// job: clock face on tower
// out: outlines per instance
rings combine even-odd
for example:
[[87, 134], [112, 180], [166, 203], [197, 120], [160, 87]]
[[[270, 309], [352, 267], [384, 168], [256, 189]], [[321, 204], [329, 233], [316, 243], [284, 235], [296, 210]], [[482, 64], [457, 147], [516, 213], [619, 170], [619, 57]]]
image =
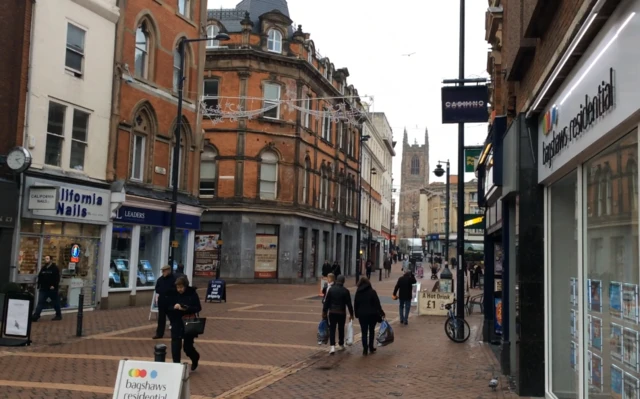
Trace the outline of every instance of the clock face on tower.
[[13, 171], [17, 173], [21, 173], [28, 169], [31, 164], [32, 159], [30, 152], [26, 148], [22, 147], [17, 147], [10, 151], [6, 158], [6, 163], [9, 168]]

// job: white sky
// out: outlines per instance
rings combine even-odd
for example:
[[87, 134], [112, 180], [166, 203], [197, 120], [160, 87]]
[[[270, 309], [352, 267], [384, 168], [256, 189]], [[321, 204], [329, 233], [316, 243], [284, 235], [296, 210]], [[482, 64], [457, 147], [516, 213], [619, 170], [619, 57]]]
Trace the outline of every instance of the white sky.
[[[304, 32], [310, 33], [318, 51], [329, 58], [336, 68], [347, 67], [350, 73], [348, 82], [356, 87], [360, 95], [374, 96], [373, 111], [385, 113], [393, 129], [397, 155], [393, 162], [394, 186], [399, 189], [403, 127], [407, 127], [410, 144], [416, 139], [421, 145], [424, 141], [424, 130], [428, 127], [430, 144], [430, 168], [434, 170], [437, 160], [451, 160], [451, 174], [457, 174], [457, 125], [442, 125], [441, 120], [441, 80], [458, 77], [459, 15], [459, 0], [397, 0], [390, 2], [379, 0], [325, 0], [318, 2], [307, 0], [288, 0], [290, 15], [296, 26], [300, 23]], [[466, 0], [466, 33], [465, 70], [466, 78], [486, 77], [486, 63], [489, 46], [484, 39], [486, 1]], [[465, 145], [483, 144], [487, 133], [486, 124], [467, 124]], [[209, 8], [233, 8], [241, 0], [208, 0]], [[444, 177], [438, 179], [431, 173], [431, 181], [444, 181]], [[473, 174], [466, 174], [466, 180], [473, 178]], [[416, 53], [408, 57], [402, 54]]]

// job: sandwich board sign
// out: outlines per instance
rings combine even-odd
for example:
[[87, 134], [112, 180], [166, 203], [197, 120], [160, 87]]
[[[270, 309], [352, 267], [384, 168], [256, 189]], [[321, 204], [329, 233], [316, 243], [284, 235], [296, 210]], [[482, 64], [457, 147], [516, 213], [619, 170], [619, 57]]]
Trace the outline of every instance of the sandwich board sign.
[[183, 399], [189, 397], [189, 388], [188, 383], [183, 385], [183, 381], [188, 381], [188, 377], [187, 364], [167, 363], [130, 360], [120, 360], [116, 382], [114, 390], [113, 399], [151, 398], [156, 399]]

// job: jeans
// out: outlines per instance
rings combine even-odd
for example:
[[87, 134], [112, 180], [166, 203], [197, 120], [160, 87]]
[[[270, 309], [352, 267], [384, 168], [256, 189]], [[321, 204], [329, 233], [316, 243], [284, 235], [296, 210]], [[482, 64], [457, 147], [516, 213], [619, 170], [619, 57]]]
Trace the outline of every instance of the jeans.
[[330, 345], [335, 347], [336, 343], [336, 326], [338, 329], [339, 340], [338, 342], [340, 346], [344, 346], [345, 330], [346, 318], [346, 314], [334, 313], [330, 312], [328, 316], [329, 321], [330, 333]]
[[370, 349], [374, 349], [375, 327], [380, 316], [374, 315], [366, 315], [359, 318], [359, 322], [361, 330], [362, 337], [362, 341], [363, 349], [367, 351]]
[[184, 348], [185, 353], [193, 362], [199, 360], [200, 356], [196, 350], [194, 344], [195, 336], [186, 336], [183, 338], [172, 338], [171, 343], [171, 347], [172, 357], [173, 363], [181, 363], [181, 350]]
[[409, 314], [411, 305], [411, 300], [401, 300], [399, 301], [399, 305], [400, 319], [401, 323], [407, 323], [408, 321]]
[[61, 316], [61, 310], [59, 297], [57, 289], [40, 289], [39, 294], [37, 306], [34, 315], [35, 318], [39, 318], [43, 309], [47, 299], [50, 298], [54, 308], [56, 316]]

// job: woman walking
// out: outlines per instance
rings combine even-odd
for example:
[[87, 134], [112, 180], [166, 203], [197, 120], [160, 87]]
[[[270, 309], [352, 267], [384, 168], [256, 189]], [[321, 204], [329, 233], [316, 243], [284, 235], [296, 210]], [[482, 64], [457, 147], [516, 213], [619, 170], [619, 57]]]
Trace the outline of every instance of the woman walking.
[[376, 291], [372, 287], [368, 278], [362, 276], [358, 283], [354, 301], [354, 308], [355, 316], [359, 321], [361, 329], [363, 349], [363, 355], [366, 356], [370, 353], [372, 354], [376, 352], [376, 348], [374, 347], [375, 327], [378, 322], [381, 322], [385, 315]]
[[168, 310], [168, 314], [171, 326], [171, 347], [173, 362], [180, 363], [181, 359], [181, 351], [183, 348], [185, 353], [192, 361], [191, 370], [194, 371], [197, 369], [200, 355], [195, 348], [194, 343], [196, 336], [185, 334], [185, 320], [194, 319], [201, 310], [201, 305], [199, 297], [194, 287], [189, 286], [189, 280], [185, 275], [176, 278], [175, 289], [171, 294], [169, 298], [170, 305]]

